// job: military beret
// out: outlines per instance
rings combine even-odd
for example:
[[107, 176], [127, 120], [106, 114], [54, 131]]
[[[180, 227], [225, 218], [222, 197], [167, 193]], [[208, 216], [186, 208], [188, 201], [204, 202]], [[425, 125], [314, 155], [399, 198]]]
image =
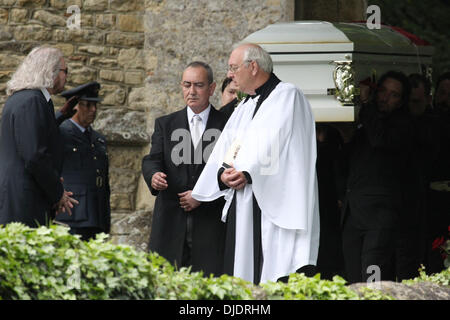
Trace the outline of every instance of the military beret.
[[73, 96], [78, 96], [79, 100], [90, 101], [94, 101], [98, 102], [102, 100], [102, 99], [98, 97], [98, 93], [100, 89], [100, 85], [97, 81], [93, 81], [86, 84], [81, 85], [76, 87], [62, 92], [61, 95], [67, 99], [69, 99]]

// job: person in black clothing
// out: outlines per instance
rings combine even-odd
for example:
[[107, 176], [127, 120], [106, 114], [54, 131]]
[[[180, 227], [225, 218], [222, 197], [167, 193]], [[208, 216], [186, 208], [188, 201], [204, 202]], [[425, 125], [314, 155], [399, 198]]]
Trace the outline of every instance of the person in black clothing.
[[351, 283], [366, 281], [371, 279], [378, 280], [395, 280], [394, 261], [396, 234], [398, 228], [402, 228], [399, 220], [402, 208], [403, 192], [403, 182], [405, 178], [405, 164], [412, 147], [412, 125], [406, 110], [410, 88], [407, 77], [401, 73], [392, 71], [383, 75], [379, 80], [373, 101], [361, 107], [359, 118], [360, 122], [351, 140], [347, 146], [345, 152], [347, 168], [346, 173], [346, 187], [342, 210], [343, 234], [343, 249], [347, 281]]
[[317, 153], [316, 165], [319, 196], [320, 224], [321, 232], [320, 231], [319, 249], [317, 261], [317, 272], [321, 273], [321, 278], [331, 280], [334, 275], [344, 276], [344, 265], [342, 247], [342, 233], [340, 224], [340, 220], [336, 180], [337, 169], [335, 160], [337, 155], [341, 152], [344, 141], [339, 131], [331, 125], [322, 123], [316, 123]]
[[64, 160], [62, 174], [64, 186], [74, 192], [74, 197], [79, 201], [79, 205], [73, 209], [71, 215], [64, 213], [57, 216], [56, 220], [70, 225], [70, 233], [81, 235], [81, 239], [88, 240], [95, 237], [98, 233], [110, 231], [110, 196], [109, 173], [109, 164], [106, 145], [106, 138], [98, 132], [92, 129], [91, 125], [96, 118], [97, 104], [102, 99], [97, 96], [101, 86], [98, 82], [94, 81], [63, 92], [60, 94], [67, 99], [77, 95], [79, 101], [75, 108], [77, 111], [74, 116], [61, 124], [60, 129], [64, 144]]
[[225, 78], [222, 84], [221, 90], [222, 94], [222, 106], [220, 110], [219, 111], [223, 113], [226, 117], [228, 120], [231, 116], [239, 102], [237, 97], [238, 89], [234, 83], [232, 82], [232, 78], [228, 77], [226, 78]]
[[204, 62], [197, 61], [189, 64], [183, 72], [181, 86], [185, 103], [185, 107], [180, 110], [156, 119], [154, 132], [152, 136], [150, 153], [143, 158], [142, 163], [143, 176], [151, 192], [156, 198], [153, 214], [149, 247], [152, 252], [156, 252], [178, 267], [192, 267], [192, 271], [203, 271], [206, 276], [212, 273], [218, 276], [223, 271], [225, 224], [221, 220], [222, 209], [224, 205], [223, 197], [211, 202], [200, 202], [191, 197], [192, 190], [202, 171], [209, 156], [206, 152], [214, 146], [226, 122], [225, 116], [214, 108], [209, 101], [215, 90], [212, 68]]
[[438, 148], [434, 124], [435, 120], [431, 112], [431, 86], [429, 82], [423, 75], [417, 74], [412, 74], [408, 76], [411, 86], [411, 91], [408, 106], [409, 113], [411, 117], [414, 130], [411, 138], [413, 142], [412, 156], [408, 160], [406, 164], [408, 173], [405, 177], [404, 190], [404, 206], [401, 217], [401, 227], [398, 233], [396, 249], [396, 277], [398, 281], [409, 279], [416, 277], [421, 264], [425, 263], [426, 244], [427, 204], [426, 191], [428, 187], [431, 166], [436, 157]]
[[[450, 223], [450, 167], [449, 163], [450, 155], [450, 72], [446, 72], [439, 77], [436, 86], [433, 108], [435, 115], [435, 126], [438, 130], [437, 139], [439, 146], [438, 154], [435, 161], [431, 166], [430, 181], [428, 191], [429, 202], [428, 223], [428, 230], [427, 249], [431, 248], [433, 240], [442, 236], [447, 236]], [[425, 266], [428, 273], [434, 273], [439, 272], [444, 269], [443, 262], [439, 252], [430, 250], [428, 256], [427, 262]]]
[[[63, 145], [60, 135], [51, 95], [60, 93], [64, 89], [68, 70], [62, 52], [56, 48], [41, 46], [33, 49], [27, 56], [7, 84], [7, 90], [8, 98], [4, 106], [1, 122], [0, 147], [0, 225], [12, 222], [20, 222], [31, 227], [45, 225], [54, 219], [55, 215], [63, 211], [70, 212], [77, 201], [71, 198], [72, 192], [64, 190], [60, 175], [63, 161]], [[70, 101], [63, 107], [61, 119], [72, 112], [73, 105]]]

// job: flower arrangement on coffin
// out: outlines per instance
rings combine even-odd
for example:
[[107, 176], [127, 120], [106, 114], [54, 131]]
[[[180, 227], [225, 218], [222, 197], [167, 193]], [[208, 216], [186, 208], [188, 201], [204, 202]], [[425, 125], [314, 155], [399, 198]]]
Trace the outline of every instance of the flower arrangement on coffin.
[[[450, 239], [445, 240], [444, 235], [440, 237], [435, 239], [432, 244], [432, 250], [440, 250], [442, 258], [444, 259], [444, 265], [447, 269], [448, 268], [450, 267]], [[448, 229], [450, 235], [450, 225]]]

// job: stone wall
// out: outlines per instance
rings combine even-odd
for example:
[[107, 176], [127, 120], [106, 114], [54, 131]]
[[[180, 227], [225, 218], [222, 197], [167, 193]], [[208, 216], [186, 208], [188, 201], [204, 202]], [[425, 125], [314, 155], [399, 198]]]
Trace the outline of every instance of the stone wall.
[[[6, 83], [25, 55], [36, 45], [49, 44], [61, 48], [67, 59], [69, 70], [67, 89], [95, 79], [103, 85], [100, 94], [104, 97], [94, 127], [107, 136], [109, 144], [112, 218], [112, 238], [115, 243], [131, 244], [142, 250], [147, 249], [154, 198], [150, 194], [141, 174], [141, 161], [143, 156], [149, 152], [149, 143], [155, 118], [184, 107], [179, 83], [183, 69], [192, 60], [202, 60], [210, 63], [215, 73], [215, 79], [219, 86], [226, 74], [227, 61], [232, 45], [253, 32], [275, 22], [294, 20], [294, 0], [79, 0], [0, 0], [0, 113], [6, 99], [5, 91]], [[79, 7], [81, 20], [80, 29], [70, 30], [66, 24], [72, 15], [66, 11], [71, 4]], [[211, 101], [219, 107], [219, 89]], [[59, 97], [53, 97], [56, 107], [64, 101]]]

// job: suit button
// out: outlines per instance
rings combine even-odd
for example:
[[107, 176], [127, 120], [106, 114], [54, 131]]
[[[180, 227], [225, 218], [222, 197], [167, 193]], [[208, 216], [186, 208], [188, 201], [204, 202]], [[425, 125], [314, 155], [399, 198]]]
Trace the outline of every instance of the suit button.
[[97, 160], [97, 157], [95, 156], [92, 158], [95, 160]]
[[77, 148], [73, 148], [73, 152], [76, 152], [77, 150]]

